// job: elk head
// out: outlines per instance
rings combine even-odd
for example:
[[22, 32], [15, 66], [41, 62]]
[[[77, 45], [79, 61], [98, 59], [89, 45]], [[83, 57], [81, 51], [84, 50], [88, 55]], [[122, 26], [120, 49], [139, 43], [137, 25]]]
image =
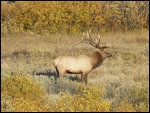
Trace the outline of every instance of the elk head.
[[98, 52], [101, 54], [103, 59], [113, 56], [111, 54], [103, 50], [110, 47], [111, 45], [112, 44], [108, 44], [104, 46], [100, 46], [100, 36], [98, 33], [98, 39], [97, 37], [96, 42], [94, 42], [90, 34], [91, 33], [91, 29], [90, 28], [89, 33], [87, 30], [87, 35], [86, 36], [84, 35], [85, 36], [84, 39], [85, 42], [91, 45], [99, 50]]

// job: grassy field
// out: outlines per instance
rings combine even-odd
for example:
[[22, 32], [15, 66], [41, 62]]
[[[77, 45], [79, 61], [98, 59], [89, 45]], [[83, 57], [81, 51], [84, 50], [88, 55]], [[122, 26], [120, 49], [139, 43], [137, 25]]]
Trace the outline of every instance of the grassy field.
[[[101, 66], [89, 73], [88, 78], [89, 83], [86, 87], [83, 83], [80, 83], [80, 76], [67, 74], [59, 80], [57, 84], [54, 83], [54, 79], [55, 71], [52, 65], [52, 60], [61, 55], [71, 55], [71, 56], [83, 54], [92, 54], [96, 49], [85, 43], [76, 44], [83, 40], [83, 35], [63, 35], [59, 34], [51, 35], [37, 35], [32, 32], [13, 34], [8, 34], [2, 35], [1, 40], [1, 76], [2, 82], [1, 87], [1, 105], [2, 111], [149, 111], [149, 32], [146, 30], [140, 30], [140, 31], [121, 33], [123, 32], [113, 33], [108, 33], [100, 34], [101, 40], [102, 45], [109, 43], [113, 46], [105, 51], [112, 53], [112, 57], [105, 60]], [[93, 38], [96, 38], [97, 34], [92, 34]]]

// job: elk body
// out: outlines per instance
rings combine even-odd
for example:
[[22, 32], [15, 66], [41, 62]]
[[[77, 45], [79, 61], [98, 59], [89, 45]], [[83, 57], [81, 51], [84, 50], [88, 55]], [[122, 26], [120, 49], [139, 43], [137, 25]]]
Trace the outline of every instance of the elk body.
[[72, 74], [81, 74], [81, 79], [83, 83], [84, 81], [87, 85], [87, 79], [88, 73], [92, 71], [94, 69], [101, 65], [105, 58], [107, 58], [111, 56], [112, 55], [104, 51], [104, 49], [109, 47], [108, 45], [106, 46], [99, 46], [100, 42], [100, 38], [98, 41], [98, 43], [93, 42], [93, 41], [90, 34], [89, 33], [88, 31], [87, 33], [87, 37], [85, 37], [85, 41], [94, 47], [100, 50], [95, 52], [91, 55], [86, 55], [70, 56], [59, 56], [58, 58], [54, 59], [53, 64], [57, 72], [58, 77], [62, 77], [65, 73]]

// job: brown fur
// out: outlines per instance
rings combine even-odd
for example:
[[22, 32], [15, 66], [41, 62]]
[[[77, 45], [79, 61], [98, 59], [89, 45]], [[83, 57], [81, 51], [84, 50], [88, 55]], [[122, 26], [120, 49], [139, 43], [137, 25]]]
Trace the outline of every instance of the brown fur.
[[93, 69], [97, 67], [101, 64], [102, 64], [103, 60], [102, 56], [98, 51], [94, 53], [89, 57], [91, 57], [91, 61], [92, 67]]

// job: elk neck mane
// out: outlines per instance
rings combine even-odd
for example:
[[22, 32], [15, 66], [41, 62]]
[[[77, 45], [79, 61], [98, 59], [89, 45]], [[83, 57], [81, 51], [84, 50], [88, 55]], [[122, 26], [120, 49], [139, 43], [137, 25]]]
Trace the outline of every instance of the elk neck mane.
[[98, 51], [95, 52], [91, 55], [90, 56], [93, 69], [94, 68], [95, 68], [102, 64], [103, 60], [103, 58], [100, 52]]

